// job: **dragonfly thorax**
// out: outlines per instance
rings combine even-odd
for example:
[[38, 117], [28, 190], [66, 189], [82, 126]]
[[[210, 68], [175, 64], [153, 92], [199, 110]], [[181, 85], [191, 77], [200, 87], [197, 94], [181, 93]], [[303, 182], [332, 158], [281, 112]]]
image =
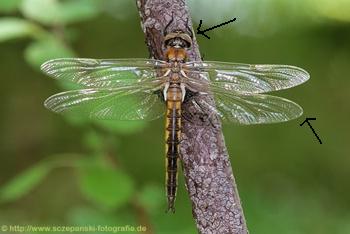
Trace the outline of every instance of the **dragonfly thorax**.
[[166, 57], [168, 62], [183, 63], [186, 61], [187, 57], [187, 52], [186, 50], [182, 48], [178, 48], [172, 47], [169, 46], [166, 51]]

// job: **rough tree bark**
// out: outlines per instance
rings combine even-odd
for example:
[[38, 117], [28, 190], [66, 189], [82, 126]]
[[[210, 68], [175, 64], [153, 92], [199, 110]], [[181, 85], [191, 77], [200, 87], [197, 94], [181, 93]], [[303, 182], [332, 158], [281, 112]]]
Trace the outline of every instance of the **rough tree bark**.
[[[181, 159], [186, 183], [186, 187], [192, 202], [192, 213], [200, 233], [231, 233], [238, 234], [248, 233], [244, 216], [235, 181], [233, 175], [229, 158], [222, 133], [220, 120], [214, 118], [209, 121], [204, 121], [201, 116], [191, 115], [191, 122], [184, 118], [183, 121], [183, 129], [181, 147]], [[192, 29], [192, 23], [185, 0], [137, 0], [137, 4], [141, 18], [141, 24], [151, 56], [156, 59], [164, 59], [163, 34], [166, 26], [168, 25], [167, 31], [171, 31], [177, 29], [190, 33], [188, 29]], [[197, 42], [194, 34], [193, 37], [193, 46], [189, 52], [189, 60], [201, 60]], [[183, 107], [183, 113], [193, 113], [193, 107], [189, 104], [185, 104]], [[207, 102], [213, 102], [213, 98], [206, 96], [195, 98], [205, 98]]]

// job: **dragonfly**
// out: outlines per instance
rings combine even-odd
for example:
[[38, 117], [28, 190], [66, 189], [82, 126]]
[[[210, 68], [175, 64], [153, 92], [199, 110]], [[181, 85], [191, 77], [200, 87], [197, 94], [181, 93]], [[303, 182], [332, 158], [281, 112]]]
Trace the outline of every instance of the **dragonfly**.
[[[258, 65], [211, 61], [189, 61], [188, 54], [193, 42], [192, 35], [180, 30], [173, 30], [165, 35], [163, 40], [165, 60], [149, 59], [100, 59], [78, 58], [63, 58], [47, 61], [41, 67], [42, 71], [53, 78], [65, 82], [75, 84], [76, 88], [53, 95], [44, 102], [45, 107], [57, 113], [70, 114], [103, 120], [155, 120], [165, 115], [165, 148], [166, 170], [165, 185], [167, 197], [167, 211], [175, 213], [175, 202], [178, 183], [177, 178], [179, 163], [182, 123], [184, 117], [182, 108], [184, 103], [192, 104], [198, 114], [204, 111], [211, 116], [218, 116], [224, 121], [244, 125], [273, 123], [289, 121], [302, 115], [303, 111], [299, 105], [285, 98], [264, 94], [273, 91], [287, 89], [301, 84], [308, 80], [310, 76], [306, 71], [299, 67], [287, 65]], [[210, 103], [204, 98], [193, 98], [207, 96], [214, 97], [215, 102]]]

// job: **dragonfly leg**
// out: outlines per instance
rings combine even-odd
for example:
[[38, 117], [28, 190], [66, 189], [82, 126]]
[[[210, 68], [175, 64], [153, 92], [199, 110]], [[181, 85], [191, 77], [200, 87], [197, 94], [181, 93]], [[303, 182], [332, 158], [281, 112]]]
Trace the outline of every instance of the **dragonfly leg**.
[[167, 84], [166, 82], [163, 90], [164, 101], [168, 100], [167, 99], [167, 92], [170, 85], [168, 81]]
[[180, 86], [182, 94], [182, 103], [185, 99], [186, 91], [185, 86], [182, 82], [180, 85]]
[[170, 25], [174, 20], [174, 12], [172, 12], [172, 18], [171, 19], [165, 27], [164, 30], [163, 34], [164, 38], [168, 33], [167, 30]]
[[191, 38], [192, 40], [193, 38], [193, 31], [191, 27], [189, 26], [188, 21], [189, 23], [189, 18], [187, 18], [186, 23], [186, 27]]

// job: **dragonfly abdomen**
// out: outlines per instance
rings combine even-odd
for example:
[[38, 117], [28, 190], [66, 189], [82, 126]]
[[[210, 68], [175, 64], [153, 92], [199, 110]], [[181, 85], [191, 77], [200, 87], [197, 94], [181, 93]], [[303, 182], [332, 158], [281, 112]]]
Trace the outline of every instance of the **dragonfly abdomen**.
[[170, 87], [167, 93], [167, 100], [166, 123], [165, 139], [166, 141], [166, 186], [168, 205], [167, 211], [175, 212], [174, 202], [175, 202], [177, 187], [177, 173], [178, 167], [179, 149], [179, 145], [181, 138], [181, 92], [180, 88], [176, 87]]

